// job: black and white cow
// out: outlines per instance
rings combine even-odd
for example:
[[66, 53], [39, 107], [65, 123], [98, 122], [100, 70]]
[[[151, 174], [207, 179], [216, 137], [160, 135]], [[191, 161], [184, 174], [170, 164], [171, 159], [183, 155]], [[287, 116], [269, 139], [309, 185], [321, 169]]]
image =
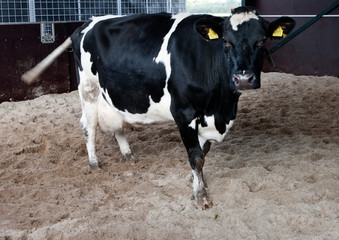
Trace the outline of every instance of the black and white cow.
[[203, 180], [203, 168], [205, 156], [209, 150], [211, 142], [221, 142], [231, 127], [236, 116], [239, 94], [238, 90], [260, 88], [260, 75], [264, 58], [265, 41], [279, 25], [285, 35], [294, 27], [294, 21], [286, 16], [270, 24], [259, 16], [253, 8], [241, 7], [234, 10], [230, 17], [223, 18], [206, 15], [171, 14], [163, 13], [149, 15], [145, 14], [121, 17], [111, 16], [95, 17], [76, 30], [71, 37], [74, 51], [82, 110], [81, 121], [85, 135], [90, 167], [96, 169], [99, 165], [95, 150], [95, 135], [97, 123], [105, 131], [114, 133], [123, 156], [129, 157], [132, 153], [124, 134], [124, 127], [128, 125], [148, 124], [164, 121], [175, 120], [188, 154], [188, 158], [193, 172], [193, 190], [197, 208], [204, 209], [211, 206], [207, 196]]

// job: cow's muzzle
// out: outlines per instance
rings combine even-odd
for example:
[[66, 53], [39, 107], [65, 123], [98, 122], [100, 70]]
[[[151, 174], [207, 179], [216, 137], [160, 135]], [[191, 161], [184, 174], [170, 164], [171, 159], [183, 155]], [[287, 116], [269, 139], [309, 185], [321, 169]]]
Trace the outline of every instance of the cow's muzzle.
[[233, 74], [233, 76], [232, 80], [233, 80], [236, 87], [239, 90], [253, 89], [254, 87], [255, 78], [255, 74], [251, 73], [235, 73], [237, 74]]

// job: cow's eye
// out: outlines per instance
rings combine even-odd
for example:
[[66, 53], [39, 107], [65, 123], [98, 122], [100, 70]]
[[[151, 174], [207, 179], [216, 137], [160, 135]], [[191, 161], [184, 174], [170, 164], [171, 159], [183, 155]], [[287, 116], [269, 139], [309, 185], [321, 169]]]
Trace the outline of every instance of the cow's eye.
[[229, 41], [225, 39], [224, 38], [224, 43], [225, 47], [229, 48], [233, 48], [233, 44]]
[[256, 42], [255, 47], [258, 48], [263, 47], [265, 44], [265, 38], [262, 39]]

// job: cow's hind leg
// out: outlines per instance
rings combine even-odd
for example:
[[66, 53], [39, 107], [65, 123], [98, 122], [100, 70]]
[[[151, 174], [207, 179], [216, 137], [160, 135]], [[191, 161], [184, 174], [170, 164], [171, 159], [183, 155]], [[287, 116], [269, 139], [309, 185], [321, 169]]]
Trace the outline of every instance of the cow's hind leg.
[[98, 113], [99, 127], [105, 132], [113, 133], [114, 136], [118, 143], [120, 150], [121, 153], [124, 158], [125, 159], [129, 160], [130, 159], [134, 159], [129, 145], [125, 135], [123, 126], [124, 122], [122, 118], [118, 112], [111, 107], [108, 103], [103, 97], [102, 95], [99, 96]]
[[198, 135], [199, 143], [203, 151], [204, 155], [205, 157], [209, 151], [211, 146], [211, 142], [199, 136]]
[[136, 162], [136, 160], [133, 155], [126, 137], [124, 131], [124, 129], [120, 129], [122, 130], [115, 132], [115, 137], [117, 141], [122, 155], [124, 159], [129, 161]]
[[82, 116], [80, 122], [81, 122], [86, 142], [86, 147], [88, 152], [89, 160], [89, 164], [91, 169], [95, 169], [100, 167], [96, 154], [95, 148], [96, 128], [98, 121], [98, 103], [99, 89], [99, 85], [98, 81], [85, 79], [82, 78], [80, 82], [79, 89], [79, 93], [81, 101], [82, 111]]

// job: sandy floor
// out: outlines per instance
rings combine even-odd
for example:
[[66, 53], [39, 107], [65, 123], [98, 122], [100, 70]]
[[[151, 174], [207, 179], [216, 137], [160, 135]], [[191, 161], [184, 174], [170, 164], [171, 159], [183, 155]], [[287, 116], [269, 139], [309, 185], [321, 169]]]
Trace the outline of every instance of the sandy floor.
[[262, 89], [244, 92], [240, 99], [239, 112], [234, 127], [222, 143], [213, 145], [206, 159], [204, 176], [208, 185], [208, 193], [214, 204], [213, 208], [206, 211], [197, 211], [190, 198], [192, 191], [190, 179], [191, 173], [184, 148], [174, 124], [165, 124], [129, 130], [127, 136], [138, 162], [134, 165], [121, 161], [117, 144], [111, 136], [98, 132], [98, 156], [103, 164], [103, 170], [93, 171], [89, 169], [85, 144], [79, 122], [81, 113], [77, 92], [67, 94], [42, 96], [35, 100], [15, 103], [7, 102], [0, 104], [0, 239], [200, 239], [339, 239], [339, 79], [334, 77], [298, 77], [287, 74], [270, 73], [263, 74]]

